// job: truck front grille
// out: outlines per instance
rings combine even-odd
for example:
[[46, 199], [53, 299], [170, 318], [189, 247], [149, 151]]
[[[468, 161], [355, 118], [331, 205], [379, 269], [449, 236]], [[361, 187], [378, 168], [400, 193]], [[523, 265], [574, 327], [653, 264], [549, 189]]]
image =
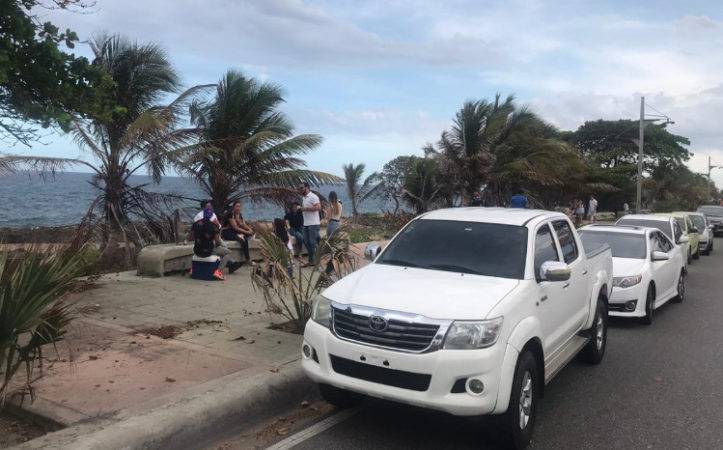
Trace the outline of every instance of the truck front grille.
[[332, 311], [334, 332], [341, 338], [378, 346], [406, 351], [418, 352], [429, 348], [441, 325], [434, 324], [407, 322], [395, 319], [386, 320], [386, 326], [381, 332], [372, 328], [370, 316], [356, 314], [348, 310], [333, 307]]
[[334, 355], [330, 355], [331, 364], [334, 371], [339, 374], [385, 385], [422, 392], [428, 390], [431, 380], [431, 375], [384, 368], [362, 363], [339, 357]]

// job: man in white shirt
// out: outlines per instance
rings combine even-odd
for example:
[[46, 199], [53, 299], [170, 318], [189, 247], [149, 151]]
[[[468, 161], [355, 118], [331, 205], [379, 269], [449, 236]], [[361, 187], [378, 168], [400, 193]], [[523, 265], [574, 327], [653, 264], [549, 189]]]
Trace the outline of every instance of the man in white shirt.
[[598, 203], [598, 201], [591, 194], [588, 206], [588, 217], [591, 222], [595, 222]]
[[303, 198], [301, 210], [303, 214], [304, 223], [303, 232], [303, 239], [308, 251], [308, 263], [302, 267], [306, 267], [314, 264], [316, 250], [320, 236], [319, 234], [321, 221], [319, 212], [321, 208], [320, 200], [318, 196], [312, 192], [308, 183], [305, 183], [299, 187], [299, 191]]

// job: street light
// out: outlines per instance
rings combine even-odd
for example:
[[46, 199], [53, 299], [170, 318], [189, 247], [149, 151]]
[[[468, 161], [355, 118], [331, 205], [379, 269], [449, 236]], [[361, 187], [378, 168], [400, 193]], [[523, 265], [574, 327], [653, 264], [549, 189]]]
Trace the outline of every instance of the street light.
[[[639, 146], [636, 194], [636, 213], [640, 213], [642, 208], [642, 180], [643, 158], [644, 139], [645, 113], [645, 106], [644, 97], [641, 95], [640, 113], [638, 146]], [[662, 114], [658, 115], [650, 115], [647, 117], [657, 117], [654, 119], [649, 119], [650, 122], [654, 122], [660, 120], [665, 120], [665, 124], [672, 124], [676, 123], [667, 116]]]
[[723, 168], [723, 166], [717, 165], [712, 165], [711, 162], [711, 158], [712, 157], [708, 156], [708, 168], [707, 172], [708, 184], [708, 190], [709, 198], [712, 198], [711, 191], [711, 173], [712, 169], [717, 168]]

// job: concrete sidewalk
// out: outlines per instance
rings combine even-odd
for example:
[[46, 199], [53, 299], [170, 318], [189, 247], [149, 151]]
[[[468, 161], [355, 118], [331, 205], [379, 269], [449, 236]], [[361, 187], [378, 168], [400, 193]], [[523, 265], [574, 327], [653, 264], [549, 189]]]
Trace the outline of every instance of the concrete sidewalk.
[[[160, 278], [141, 278], [133, 271], [104, 275], [97, 280], [92, 288], [72, 295], [70, 300], [86, 310], [84, 317], [76, 321], [63, 342], [58, 345], [59, 355], [48, 355], [43, 370], [45, 375], [34, 384], [36, 399], [32, 404], [26, 398], [22, 408], [70, 427], [26, 444], [26, 448], [51, 447], [82, 447], [81, 442], [106, 448], [122, 448], [126, 444], [133, 448], [146, 446], [144, 438], [160, 446], [169, 438], [151, 424], [156, 419], [168, 433], [177, 434], [191, 424], [198, 427], [209, 426], [208, 417], [216, 417], [216, 426], [221, 424], [220, 411], [227, 417], [237, 417], [243, 410], [246, 420], [254, 416], [247, 411], [250, 403], [259, 408], [266, 407], [259, 395], [266, 395], [272, 401], [299, 402], [309, 385], [299, 368], [301, 336], [268, 328], [272, 324], [284, 323], [285, 318], [267, 312], [261, 293], [254, 290], [250, 278], [251, 267], [245, 266], [222, 282], [194, 280], [182, 275]], [[146, 430], [135, 425], [133, 433], [127, 433], [130, 421], [145, 418]], [[362, 266], [363, 243], [354, 247]]]

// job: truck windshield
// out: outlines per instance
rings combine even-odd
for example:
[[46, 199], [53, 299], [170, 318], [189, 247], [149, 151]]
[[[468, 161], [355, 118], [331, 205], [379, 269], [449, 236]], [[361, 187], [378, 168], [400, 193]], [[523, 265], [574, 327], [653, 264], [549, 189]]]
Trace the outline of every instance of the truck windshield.
[[669, 221], [665, 220], [657, 220], [635, 219], [626, 219], [624, 218], [620, 220], [615, 224], [621, 225], [625, 225], [646, 227], [655, 228], [661, 231], [672, 240], [675, 240], [672, 233], [671, 227]]
[[612, 256], [620, 258], [642, 259], [646, 259], [646, 246], [645, 235], [639, 234], [583, 230], [579, 232], [584, 248], [595, 248], [603, 244], [608, 244], [611, 248]]
[[527, 228], [519, 226], [473, 222], [421, 219], [410, 223], [387, 247], [376, 263], [404, 266], [506, 278], [523, 279], [527, 247]]

